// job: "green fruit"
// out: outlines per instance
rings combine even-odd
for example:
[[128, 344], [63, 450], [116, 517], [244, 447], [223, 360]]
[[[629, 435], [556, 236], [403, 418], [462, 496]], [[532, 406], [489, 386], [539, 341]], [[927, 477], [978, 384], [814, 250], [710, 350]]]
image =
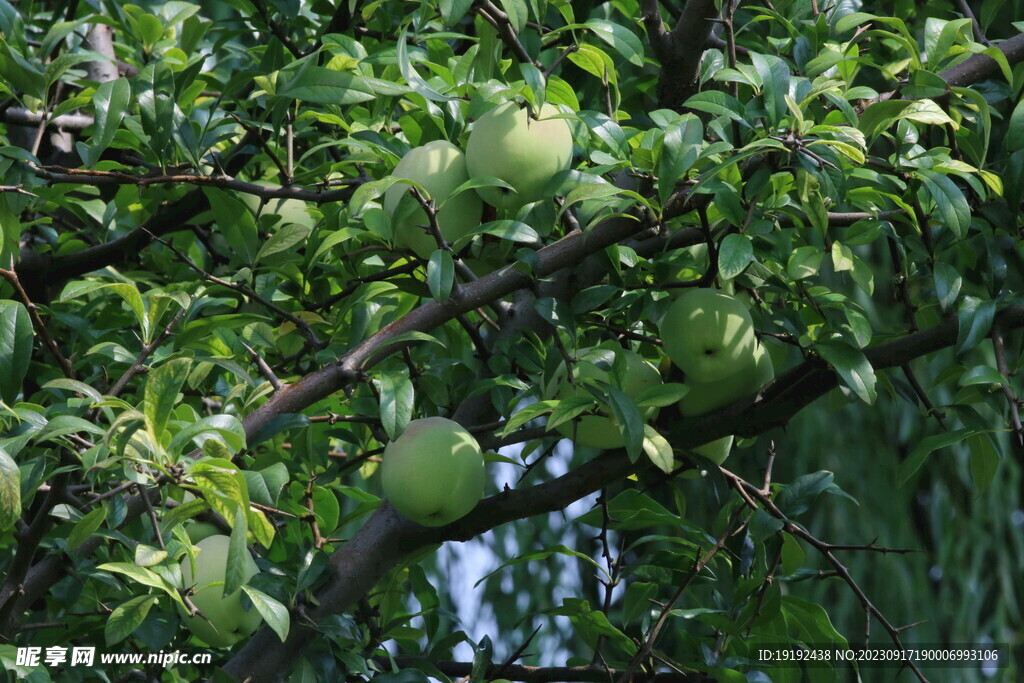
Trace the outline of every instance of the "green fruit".
[[499, 187], [478, 188], [477, 192], [484, 201], [498, 208], [516, 209], [523, 205], [540, 199], [554, 175], [570, 166], [572, 158], [572, 134], [566, 120], [547, 118], [561, 113], [554, 107], [546, 104], [539, 112], [539, 120], [530, 119], [527, 109], [520, 109], [515, 103], [507, 102], [488, 112], [475, 122], [466, 146], [466, 164], [471, 177], [492, 176], [505, 181], [514, 188], [515, 192]]
[[752, 321], [747, 308], [733, 297], [718, 290], [700, 288], [685, 291], [668, 309], [661, 324], [661, 335], [665, 351], [675, 364], [686, 373], [688, 380], [705, 383], [716, 382], [736, 373], [743, 367], [743, 360], [753, 354], [756, 340]]
[[691, 449], [694, 453], [702, 456], [710, 460], [716, 464], [721, 465], [729, 455], [734, 440], [734, 436], [730, 435], [695, 448]]
[[386, 497], [397, 511], [409, 519], [425, 526], [441, 526], [451, 523], [469, 513], [483, 496], [485, 473], [482, 452], [475, 438], [459, 424], [440, 416], [411, 421], [399, 438], [390, 442], [384, 452], [381, 466], [383, 491]]
[[750, 357], [740, 360], [738, 371], [716, 382], [704, 383], [687, 380], [688, 392], [679, 403], [680, 412], [687, 417], [700, 416], [727, 406], [746, 396], [753, 394], [774, 378], [774, 369], [770, 355], [762, 344], [756, 342], [754, 352]]
[[[212, 535], [195, 544], [200, 551], [195, 560], [195, 574], [189, 556], [183, 559], [181, 565], [183, 584], [186, 588], [194, 586], [195, 592], [191, 600], [204, 616], [190, 616], [182, 606], [177, 605], [183, 624], [191, 630], [194, 635], [209, 646], [217, 648], [229, 647], [252, 634], [260, 625], [262, 618], [256, 609], [250, 606], [247, 611], [243, 606], [241, 588], [226, 597], [223, 593], [223, 582], [225, 578], [230, 540], [226, 535]], [[260, 571], [249, 553], [243, 553], [242, 570], [244, 582]]]
[[[392, 177], [415, 181], [426, 190], [436, 207], [441, 207], [436, 217], [442, 236], [451, 244], [480, 225], [483, 206], [478, 197], [470, 190], [451, 197], [453, 191], [468, 180], [465, 156], [459, 148], [447, 141], [437, 140], [410, 150], [395, 167]], [[396, 182], [384, 194], [383, 209], [392, 216], [393, 241], [396, 246], [410, 249], [422, 258], [428, 258], [438, 247], [436, 239], [425, 227], [429, 222], [425, 212], [410, 192], [410, 185]]]
[[[564, 363], [553, 379], [556, 389], [553, 393], [559, 401], [577, 396], [592, 397], [591, 393], [583, 384], [585, 380], [594, 380], [612, 384], [611, 370], [618, 356], [625, 359], [626, 371], [621, 391], [634, 401], [648, 388], [661, 383], [661, 377], [656, 367], [634, 352], [617, 347], [613, 348], [596, 347], [592, 349], [583, 349], [578, 352], [579, 361], [573, 365], [573, 377], [575, 385], [569, 383]], [[559, 424], [555, 430], [567, 438], [574, 438], [576, 444], [599, 449], [621, 448], [625, 444], [618, 424], [613, 417], [602, 415], [586, 415], [576, 420]], [[645, 421], [655, 418], [657, 407], [640, 408], [640, 413]]]

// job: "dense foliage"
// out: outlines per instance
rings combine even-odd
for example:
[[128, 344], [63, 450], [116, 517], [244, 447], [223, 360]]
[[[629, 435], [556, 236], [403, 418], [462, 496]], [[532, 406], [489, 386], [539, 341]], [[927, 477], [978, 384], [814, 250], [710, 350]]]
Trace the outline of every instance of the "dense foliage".
[[[0, 663], [18, 680], [385, 680], [641, 680], [800, 681], [801, 670], [758, 664], [751, 655], [763, 643], [1004, 643], [1020, 653], [1024, 549], [1019, 366], [1024, 179], [1024, 2], [612, 0], [272, 0], [0, 2], [0, 635]], [[464, 149], [473, 122], [507, 100], [567, 121], [573, 134], [573, 164], [546, 182], [543, 198], [520, 209], [485, 207], [479, 226], [451, 245], [439, 233], [429, 192], [390, 175], [409, 149], [443, 139]], [[776, 378], [753, 396], [695, 419], [679, 415], [685, 379], [663, 351], [661, 320], [682, 287], [718, 287], [745, 302]], [[467, 516], [440, 528], [414, 525], [381, 500], [380, 455], [413, 418], [446, 416], [464, 425], [488, 452], [486, 498]], [[181, 622], [193, 602], [180, 572], [200, 521], [229, 536], [227, 592], [246, 584], [248, 552], [260, 569], [241, 590], [265, 626], [230, 649], [207, 650]], [[213, 652], [213, 665], [75, 667], [17, 663], [18, 648], [81, 645], [107, 652]], [[579, 357], [595, 347], [629, 349], [659, 368], [663, 382], [638, 397], [622, 390], [631, 373], [622, 360], [570, 397], [553, 389]], [[396, 186], [415, 198], [437, 248], [402, 248], [384, 197]], [[595, 412], [612, 417], [623, 446], [601, 451], [563, 439]], [[736, 446], [721, 468], [694, 448], [734, 434]], [[477, 175], [459, 188], [464, 194], [504, 187], [495, 177]], [[957, 681], [987, 678], [975, 665], [955, 672]], [[812, 680], [836, 680], [828, 666], [809, 670]], [[1020, 679], [1013, 661], [998, 680]], [[931, 676], [913, 665], [900, 678]]]

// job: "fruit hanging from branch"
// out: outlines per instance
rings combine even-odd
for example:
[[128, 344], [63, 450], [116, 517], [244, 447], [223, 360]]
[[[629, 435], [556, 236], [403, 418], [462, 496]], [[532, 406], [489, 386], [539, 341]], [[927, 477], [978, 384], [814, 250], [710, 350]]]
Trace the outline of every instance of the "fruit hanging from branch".
[[[229, 595], [224, 596], [224, 583], [227, 570], [230, 541], [228, 536], [218, 534], [207, 537], [195, 544], [199, 551], [193, 563], [187, 555], [180, 564], [184, 588], [195, 588], [191, 600], [200, 611], [201, 615], [190, 615], [183, 607], [177, 605], [183, 623], [200, 640], [212, 647], [219, 648], [229, 647], [251, 635], [262, 624], [262, 617], [252, 605], [243, 605], [242, 592], [240, 588]], [[249, 553], [243, 553], [242, 566], [243, 584], [260, 571]]]
[[675, 365], [685, 372], [688, 380], [705, 383], [718, 382], [739, 372], [747, 359], [753, 356], [756, 341], [752, 319], [747, 308], [734, 297], [724, 292], [706, 288], [694, 288], [679, 296], [666, 313], [661, 324], [661, 335], [666, 353]]
[[483, 456], [479, 445], [474, 437], [458, 423], [442, 417], [431, 417], [411, 421], [403, 433], [387, 445], [382, 458], [381, 473], [384, 494], [394, 508], [405, 517], [424, 526], [442, 526], [455, 521], [469, 513], [483, 496], [485, 473]]
[[570, 167], [573, 144], [571, 131], [565, 119], [555, 118], [560, 113], [553, 105], [543, 105], [535, 118], [531, 118], [527, 109], [521, 109], [512, 101], [499, 106], [480, 117], [474, 124], [466, 146], [466, 164], [471, 177], [492, 176], [505, 181], [514, 188], [514, 192], [504, 187], [483, 187], [476, 190], [484, 201], [500, 209], [515, 209], [541, 198], [553, 175]]
[[[481, 224], [482, 204], [476, 194], [468, 190], [453, 196], [452, 192], [469, 179], [465, 157], [462, 151], [450, 142], [438, 140], [411, 149], [395, 167], [392, 176], [413, 181], [425, 189], [437, 210], [436, 219], [441, 235], [451, 244]], [[410, 191], [410, 184], [396, 182], [384, 194], [383, 209], [392, 216], [393, 241], [396, 246], [410, 249], [421, 258], [428, 258], [438, 247], [437, 240], [427, 228], [429, 221], [425, 211]]]

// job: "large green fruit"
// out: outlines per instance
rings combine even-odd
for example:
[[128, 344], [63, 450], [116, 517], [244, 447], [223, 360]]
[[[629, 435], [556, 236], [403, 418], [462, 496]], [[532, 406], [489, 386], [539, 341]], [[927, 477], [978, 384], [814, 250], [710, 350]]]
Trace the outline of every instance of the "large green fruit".
[[686, 385], [690, 388], [679, 404], [680, 412], [687, 417], [699, 416], [727, 406], [742, 398], [755, 393], [775, 377], [772, 360], [766, 348], [758, 342], [751, 356], [740, 360], [738, 371], [716, 382], [705, 383], [687, 380]]
[[[198, 638], [209, 646], [218, 648], [229, 647], [252, 634], [260, 625], [262, 618], [255, 608], [244, 609], [241, 588], [226, 597], [223, 593], [223, 582], [225, 578], [230, 540], [226, 535], [212, 535], [195, 544], [200, 551], [195, 560], [195, 573], [188, 555], [180, 563], [184, 587], [194, 587], [195, 592], [191, 600], [204, 616], [192, 616], [179, 604], [178, 609], [184, 624]], [[242, 571], [245, 582], [259, 571], [252, 557], [244, 553]]]
[[515, 103], [507, 102], [488, 112], [475, 122], [466, 146], [466, 164], [471, 177], [492, 176], [505, 181], [514, 188], [515, 192], [499, 187], [478, 188], [477, 192], [484, 201], [498, 208], [514, 209], [539, 199], [554, 175], [570, 166], [572, 155], [572, 135], [566, 120], [547, 118], [560, 113], [554, 106], [544, 105], [538, 113], [540, 120], [530, 119], [527, 109], [520, 109]]
[[[634, 352], [619, 348], [596, 347], [591, 349], [583, 349], [578, 353], [579, 361], [573, 365], [574, 384], [569, 383], [564, 364], [552, 380], [556, 388], [553, 393], [557, 399], [564, 400], [577, 396], [591, 397], [592, 393], [582, 384], [586, 380], [595, 380], [612, 384], [611, 370], [618, 356], [624, 358], [626, 371], [621, 390], [634, 401], [647, 389], [661, 383], [661, 377], [656, 367]], [[576, 444], [602, 449], [621, 448], [625, 444], [618, 424], [613, 417], [604, 415], [586, 415], [573, 422], [566, 422], [556, 426], [556, 431], [568, 438], [575, 438]], [[641, 416], [646, 420], [653, 419], [657, 413], [657, 407], [640, 408]]]
[[384, 452], [381, 466], [383, 491], [386, 497], [397, 511], [409, 519], [425, 526], [443, 526], [463, 517], [474, 508], [483, 495], [485, 474], [482, 452], [475, 438], [456, 422], [440, 417], [432, 417], [411, 421], [399, 438], [390, 442]]
[[[465, 156], [459, 148], [447, 141], [439, 140], [411, 149], [395, 167], [391, 176], [415, 181], [426, 190], [436, 207], [441, 207], [437, 214], [437, 220], [442, 236], [451, 244], [480, 225], [483, 206], [474, 192], [467, 191], [451, 197], [453, 191], [468, 180]], [[389, 188], [384, 196], [383, 209], [393, 217], [393, 241], [396, 246], [412, 249], [420, 258], [427, 258], [438, 248], [436, 240], [423, 226], [429, 225], [426, 214], [410, 191], [410, 184], [396, 183]]]
[[705, 383], [716, 382], [736, 373], [743, 368], [743, 360], [753, 355], [756, 340], [752, 320], [746, 307], [729, 294], [714, 289], [700, 288], [685, 291], [666, 312], [661, 325], [661, 336], [666, 353], [676, 365], [686, 373], [688, 380]]

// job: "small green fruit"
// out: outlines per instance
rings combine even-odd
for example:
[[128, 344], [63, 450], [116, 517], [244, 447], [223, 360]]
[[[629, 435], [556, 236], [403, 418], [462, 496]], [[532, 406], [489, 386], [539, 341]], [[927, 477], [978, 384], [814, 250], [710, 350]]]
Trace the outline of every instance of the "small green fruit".
[[[184, 587], [194, 587], [195, 592], [191, 599], [208, 621], [197, 615], [192, 617], [180, 604], [178, 610], [184, 624], [198, 638], [211, 647], [220, 648], [229, 647], [252, 634], [260, 625], [262, 618], [255, 608], [243, 609], [241, 588], [226, 597], [223, 593], [223, 582], [225, 578], [230, 540], [226, 535], [212, 535], [195, 544], [200, 551], [195, 560], [195, 573], [193, 574], [191, 559], [187, 556], [180, 562]], [[242, 559], [243, 566], [242, 571], [245, 583], [259, 571], [252, 557], [245, 552]]]
[[514, 188], [515, 192], [499, 187], [478, 188], [477, 192], [484, 201], [498, 208], [515, 209], [541, 198], [547, 185], [555, 174], [569, 167], [572, 159], [572, 134], [566, 120], [549, 118], [560, 113], [554, 106], [544, 105], [538, 113], [540, 120], [530, 119], [527, 109], [520, 109], [514, 102], [507, 102], [488, 112], [475, 122], [466, 144], [466, 164], [471, 177], [492, 176], [505, 181]]
[[753, 355], [755, 342], [754, 327], [748, 310], [733, 297], [723, 292], [711, 289], [700, 288], [685, 291], [668, 309], [661, 324], [661, 334], [665, 351], [675, 364], [686, 373], [688, 380], [706, 383], [719, 381], [743, 369], [742, 360]]
[[481, 450], [475, 438], [459, 424], [440, 416], [411, 421], [399, 438], [390, 442], [384, 451], [381, 469], [384, 494], [397, 511], [409, 519], [425, 526], [442, 526], [453, 522], [469, 513], [483, 496], [485, 477], [484, 463]]
[[[410, 150], [395, 167], [391, 176], [415, 181], [426, 190], [436, 207], [441, 207], [437, 214], [437, 220], [442, 236], [451, 244], [480, 225], [483, 204], [471, 190], [452, 197], [452, 192], [469, 179], [464, 153], [449, 141], [437, 140]], [[410, 249], [421, 258], [427, 258], [438, 248], [437, 241], [424, 226], [429, 225], [426, 213], [410, 193], [410, 185], [396, 182], [384, 194], [383, 209], [393, 217], [393, 241], [396, 246]]]
[[[591, 349], [583, 349], [578, 352], [579, 361], [573, 365], [573, 377], [575, 385], [569, 383], [564, 364], [552, 380], [557, 389], [552, 392], [560, 401], [577, 396], [591, 397], [592, 393], [581, 384], [586, 380], [595, 380], [612, 384], [611, 371], [617, 357], [623, 357], [626, 365], [626, 373], [621, 389], [629, 397], [635, 401], [647, 388], [661, 383], [661, 377], [656, 367], [634, 352], [619, 348], [596, 347]], [[575, 438], [575, 443], [598, 449], [622, 448], [624, 441], [618, 425], [613, 417], [601, 415], [586, 415], [573, 422], [566, 422], [558, 425], [555, 430], [567, 438]], [[641, 415], [645, 421], [655, 418], [657, 407], [640, 408]]]

